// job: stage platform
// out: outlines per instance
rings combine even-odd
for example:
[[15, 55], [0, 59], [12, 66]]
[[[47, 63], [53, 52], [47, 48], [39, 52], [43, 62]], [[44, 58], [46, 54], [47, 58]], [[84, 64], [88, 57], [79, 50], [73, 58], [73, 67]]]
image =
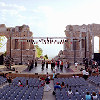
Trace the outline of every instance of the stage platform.
[[[51, 69], [51, 67], [50, 63], [47, 70], [45, 65], [44, 70], [41, 69], [41, 64], [38, 64], [37, 67], [35, 67], [30, 71], [27, 70], [27, 66], [25, 65], [17, 65], [11, 66], [15, 68], [15, 71], [10, 71], [5, 69], [7, 68], [3, 65], [0, 66], [0, 72], [3, 73], [10, 73], [8, 72], [12, 73], [12, 76], [17, 77], [17, 76], [20, 77], [37, 77], [39, 75], [40, 76], [44, 76], [45, 78], [47, 71], [52, 78], [53, 72]], [[59, 70], [58, 68], [55, 74], [59, 75], [57, 76], [60, 77], [69, 77], [73, 75], [74, 74], [82, 75], [81, 71], [80, 70], [81, 68], [85, 68], [83, 67], [85, 66], [79, 65], [76, 69], [74, 65], [71, 65], [69, 69], [66, 69], [64, 66], [62, 72], [59, 67]]]
[[[17, 70], [18, 72], [19, 73], [25, 73], [23, 74], [27, 73], [34, 74], [36, 73], [41, 74], [46, 74], [48, 72], [50, 74], [54, 73], [53, 72], [53, 70], [51, 70], [51, 66], [49, 63], [48, 68], [47, 70], [45, 65], [44, 70], [41, 69], [41, 64], [38, 64], [36, 68], [35, 66], [32, 70], [31, 68], [31, 71], [29, 71], [27, 70], [27, 66], [25, 65], [17, 65], [11, 66], [15, 68], [15, 71], [11, 71], [6, 69], [6, 66], [2, 65], [0, 65], [0, 72], [4, 72], [5, 73], [9, 72], [16, 73]], [[69, 69], [66, 69], [64, 66], [62, 72], [59, 67], [58, 69], [56, 66], [56, 72], [55, 73], [67, 74], [71, 73], [75, 74], [76, 73], [81, 73], [80, 69], [85, 67], [81, 65], [79, 65], [76, 69], [74, 65], [71, 65]]]
[[[41, 67], [41, 66], [39, 63], [37, 67], [32, 69], [31, 71], [27, 71], [26, 68], [27, 70], [27, 66], [25, 65], [16, 65], [12, 67], [15, 67], [16, 71], [5, 71], [5, 66], [3, 65], [4, 66], [0, 66], [0, 75], [8, 73], [10, 73], [8, 74], [12, 76], [12, 78], [19, 77], [30, 77], [37, 78], [38, 76], [42, 77], [46, 77], [46, 73], [48, 72], [52, 80], [53, 72], [51, 69], [51, 65], [50, 64], [47, 70], [46, 68], [46, 66], [42, 72]], [[71, 64], [70, 69], [65, 69], [64, 67], [62, 72], [60, 69], [57, 70], [55, 74], [56, 74], [58, 78], [62, 78], [71, 77], [74, 75], [77, 76], [77, 75], [81, 77], [83, 76], [81, 71], [80, 70], [81, 68], [85, 68], [83, 67], [85, 66], [79, 65], [76, 69], [74, 65], [72, 65]], [[91, 75], [97, 75], [100, 73], [94, 73]]]
[[[85, 67], [81, 65], [79, 65], [76, 69], [74, 65], [71, 65], [69, 69], [68, 69], [64, 67], [63, 68], [62, 72], [59, 66], [59, 68], [55, 67], [56, 71], [55, 69], [55, 73], [59, 73], [64, 74], [71, 73], [75, 74], [73, 73], [80, 73], [81, 72], [80, 69]], [[51, 65], [49, 63], [48, 68], [47, 70], [45, 65], [44, 70], [40, 69], [42, 68], [41, 64], [38, 64], [38, 66], [33, 68], [31, 71], [26, 71], [28, 70], [22, 72], [25, 73], [32, 73], [30, 74], [34, 73], [32, 74], [36, 73], [41, 74], [46, 74], [48, 72], [50, 74], [54, 73], [53, 72], [53, 70], [51, 70]]]

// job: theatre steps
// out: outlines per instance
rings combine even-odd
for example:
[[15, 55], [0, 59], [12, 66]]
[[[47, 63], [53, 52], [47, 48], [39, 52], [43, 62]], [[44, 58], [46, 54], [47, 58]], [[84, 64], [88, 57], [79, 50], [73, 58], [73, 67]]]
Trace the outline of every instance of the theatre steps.
[[55, 97], [55, 95], [52, 95], [52, 93], [54, 89], [54, 87], [53, 80], [51, 80], [49, 85], [51, 89], [50, 91], [46, 92], [44, 90], [43, 99], [41, 100], [56, 100]]

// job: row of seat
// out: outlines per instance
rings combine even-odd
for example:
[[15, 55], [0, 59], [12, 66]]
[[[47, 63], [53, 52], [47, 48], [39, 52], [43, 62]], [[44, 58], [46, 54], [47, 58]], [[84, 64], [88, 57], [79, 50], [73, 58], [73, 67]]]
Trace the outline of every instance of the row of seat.
[[90, 76], [88, 79], [88, 81], [96, 85], [96, 86], [100, 86], [100, 76]]
[[28, 80], [28, 85], [31, 86], [40, 86], [41, 84], [41, 83], [37, 78], [33, 78], [21, 77], [17, 77], [14, 79], [13, 80], [12, 84], [15, 85], [17, 85], [19, 80], [21, 81], [24, 86], [26, 86], [26, 80]]
[[[38, 78], [30, 78], [20, 77], [16, 77], [14, 80], [13, 78], [12, 85], [9, 86], [9, 85], [4, 86], [1, 90], [0, 88], [0, 100], [42, 100], [43, 96], [43, 93], [44, 87], [39, 86], [41, 85], [41, 80], [40, 82]], [[75, 78], [70, 77], [72, 78], [55, 78], [54, 80], [54, 84], [55, 86], [57, 82], [60, 83], [64, 82], [66, 86], [67, 85], [69, 86], [67, 87], [66, 87], [60, 90], [61, 89], [56, 89], [56, 93], [55, 97], [56, 95], [56, 100], [74, 100], [78, 99], [76, 100], [81, 100], [81, 99], [85, 100], [85, 96], [87, 91], [90, 92], [91, 95], [93, 91], [95, 91], [98, 97], [99, 100], [100, 98], [98, 93], [98, 89], [97, 89], [93, 86], [91, 87], [89, 86], [87, 80], [86, 82], [83, 78], [79, 77]], [[24, 86], [25, 87], [19, 87], [17, 86], [18, 82], [18, 80], [22, 80], [21, 81]], [[73, 94], [69, 96], [68, 97], [67, 92], [69, 89], [70, 87], [71, 89], [73, 93]], [[26, 80], [28, 80], [28, 84], [30, 85], [26, 86]], [[78, 90], [79, 94], [77, 94], [76, 96], [75, 91]], [[99, 79], [99, 77], [97, 76], [95, 77], [93, 77]], [[89, 79], [90, 80], [92, 80], [91, 76]]]
[[[13, 80], [13, 81], [11, 85], [9, 85], [11, 86], [7, 85], [0, 89], [0, 100], [42, 100], [43, 96], [43, 93], [44, 87], [40, 86], [38, 86], [41, 82], [37, 79], [39, 78], [28, 78], [22, 77], [18, 77], [14, 79]], [[25, 84], [26, 81], [24, 80], [28, 80], [29, 84], [29, 86], [26, 86], [26, 85], [22, 87], [17, 86], [18, 82], [18, 80], [21, 80], [22, 84]], [[37, 83], [39, 82], [40, 83], [35, 86], [31, 86], [34, 85], [33, 82], [36, 84]]]
[[5, 78], [1, 76], [0, 77], [0, 86], [7, 82], [7, 78]]
[[75, 86], [82, 86], [87, 85], [87, 83], [82, 77], [79, 77], [75, 78], [55, 78], [54, 81], [54, 86], [57, 82], [61, 84], [63, 82], [66, 84], [64, 85], [72, 86], [70, 87]]

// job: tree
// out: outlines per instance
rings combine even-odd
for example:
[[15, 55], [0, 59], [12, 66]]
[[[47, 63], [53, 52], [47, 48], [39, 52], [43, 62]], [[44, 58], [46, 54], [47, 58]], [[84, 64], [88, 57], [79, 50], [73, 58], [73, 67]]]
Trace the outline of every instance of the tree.
[[43, 58], [48, 59], [48, 55], [47, 54], [43, 56], [45, 57]]
[[5, 51], [6, 52], [2, 55], [5, 56], [6, 56], [7, 52]]
[[2, 41], [4, 41], [5, 37], [6, 36], [0, 36], [0, 47], [2, 47], [3, 46]]
[[35, 45], [36, 50], [37, 54], [36, 58], [37, 57], [40, 58], [41, 54], [42, 56], [43, 50], [37, 45]]

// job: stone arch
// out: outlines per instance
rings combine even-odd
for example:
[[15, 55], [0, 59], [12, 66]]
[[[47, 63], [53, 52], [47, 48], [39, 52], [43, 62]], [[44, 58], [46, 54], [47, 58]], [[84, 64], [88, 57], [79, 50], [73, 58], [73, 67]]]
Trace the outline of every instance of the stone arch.
[[99, 36], [94, 36], [94, 53], [100, 53], [99, 50], [100, 52], [99, 48], [100, 50], [99, 44], [100, 40], [99, 42]]

